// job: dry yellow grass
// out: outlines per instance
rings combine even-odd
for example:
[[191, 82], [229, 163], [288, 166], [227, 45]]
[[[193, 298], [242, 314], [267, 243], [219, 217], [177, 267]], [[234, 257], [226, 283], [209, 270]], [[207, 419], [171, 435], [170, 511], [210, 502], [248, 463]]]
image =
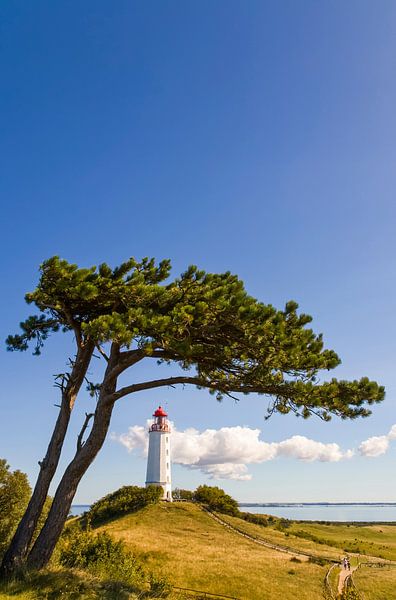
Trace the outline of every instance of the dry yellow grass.
[[[322, 600], [323, 582], [328, 566], [320, 566], [305, 560], [294, 562], [291, 555], [258, 545], [219, 524], [198, 506], [191, 503], [160, 503], [110, 522], [101, 527], [118, 539], [122, 539], [145, 560], [149, 569], [166, 574], [175, 586], [222, 594], [243, 600]], [[396, 551], [396, 527], [374, 525], [362, 527], [343, 524], [293, 523], [285, 530], [279, 530], [275, 527], [263, 527], [221, 514], [222, 519], [252, 535], [295, 550], [308, 552], [316, 556], [338, 559], [344, 554], [345, 545], [360, 546], [372, 554], [393, 556]], [[95, 583], [87, 575], [60, 569], [37, 575], [33, 580], [0, 587], [0, 600], [15, 598], [29, 600], [47, 597], [43, 592], [47, 589], [51, 597], [75, 598], [74, 591], [77, 585], [80, 600], [97, 598], [120, 600], [119, 593]], [[365, 600], [396, 600], [396, 565], [381, 568], [363, 567], [354, 574], [355, 584]], [[339, 570], [335, 568], [331, 575], [331, 587], [336, 590]], [[296, 536], [296, 532], [306, 532], [322, 543]], [[169, 600], [187, 599], [175, 592]], [[125, 590], [122, 597], [131, 599], [136, 597]], [[333, 545], [325, 544], [328, 539]], [[62, 596], [56, 595], [60, 589]]]
[[322, 598], [323, 579], [327, 568], [304, 561], [300, 563], [291, 562], [291, 556], [255, 544], [228, 530], [213, 520], [197, 506], [188, 503], [178, 504], [153, 505], [139, 512], [116, 520], [103, 527], [116, 538], [122, 539], [132, 548], [145, 557], [150, 568], [159, 570], [168, 575], [174, 585], [233, 596], [246, 600], [312, 600]]
[[274, 544], [288, 547], [306, 552], [315, 556], [329, 558], [333, 560], [340, 560], [344, 554], [342, 549], [324, 544], [319, 544], [309, 540], [294, 536], [288, 529], [284, 531], [280, 531], [273, 527], [265, 527], [241, 520], [241, 519], [225, 515], [218, 515], [225, 521], [236, 527], [240, 530]]
[[359, 592], [361, 593], [364, 600], [396, 600], [396, 566], [386, 566], [378, 568], [362, 566], [354, 575], [354, 582]]

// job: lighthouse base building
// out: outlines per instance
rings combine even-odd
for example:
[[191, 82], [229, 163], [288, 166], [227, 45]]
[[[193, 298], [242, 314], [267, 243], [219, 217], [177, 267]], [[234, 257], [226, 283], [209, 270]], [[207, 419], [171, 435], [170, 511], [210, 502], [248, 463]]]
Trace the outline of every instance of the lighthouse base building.
[[154, 420], [149, 429], [149, 443], [147, 467], [146, 482], [146, 486], [153, 485], [158, 486], [163, 488], [163, 494], [162, 499], [168, 501], [172, 501], [171, 468], [170, 440], [171, 430], [167, 418], [168, 416], [161, 406], [153, 414]]

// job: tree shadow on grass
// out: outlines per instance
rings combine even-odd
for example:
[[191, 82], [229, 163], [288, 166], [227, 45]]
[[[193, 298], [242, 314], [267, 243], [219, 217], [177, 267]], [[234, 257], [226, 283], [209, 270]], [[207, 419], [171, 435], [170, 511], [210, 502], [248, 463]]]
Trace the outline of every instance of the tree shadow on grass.
[[51, 570], [37, 573], [29, 573], [18, 579], [0, 587], [0, 598], [2, 593], [4, 593], [11, 597], [25, 596], [30, 594], [32, 599], [43, 600], [93, 600], [97, 599], [106, 600], [131, 600], [137, 597], [131, 588], [119, 582], [111, 581], [102, 581], [92, 577], [84, 572], [69, 570]]

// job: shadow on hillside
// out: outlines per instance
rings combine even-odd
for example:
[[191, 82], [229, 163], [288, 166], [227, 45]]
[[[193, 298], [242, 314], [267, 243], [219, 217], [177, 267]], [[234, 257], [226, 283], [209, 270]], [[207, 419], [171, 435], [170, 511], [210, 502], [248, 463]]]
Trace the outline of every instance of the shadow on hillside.
[[127, 600], [135, 597], [131, 588], [119, 582], [109, 581], [101, 581], [90, 576], [83, 572], [68, 570], [55, 570], [36, 573], [31, 573], [25, 576], [21, 580], [16, 580], [0, 587], [0, 594], [4, 593], [11, 597], [17, 598], [21, 595], [32, 594], [32, 598], [39, 600], [57, 600], [61, 599], [68, 600], [92, 600], [96, 599], [111, 600]]
[[138, 515], [145, 512], [149, 509], [156, 507], [166, 510], [171, 510], [177, 508], [178, 511], [187, 513], [191, 513], [191, 506], [199, 506], [197, 502], [187, 501], [176, 501], [171, 503], [164, 501], [155, 502], [141, 506], [136, 506], [132, 507], [128, 510], [121, 510], [105, 516], [91, 515], [89, 510], [76, 517], [70, 517], [66, 524], [73, 526], [78, 524], [84, 531], [88, 526], [94, 529], [104, 527], [118, 521], [123, 518], [134, 515]]
[[113, 515], [91, 518], [89, 513], [83, 513], [75, 523], [79, 523], [82, 529], [86, 530], [88, 526], [89, 528], [95, 529], [111, 524], [125, 517], [138, 514], [144, 511], [147, 507], [140, 507], [142, 508], [132, 509], [128, 511], [113, 514]]

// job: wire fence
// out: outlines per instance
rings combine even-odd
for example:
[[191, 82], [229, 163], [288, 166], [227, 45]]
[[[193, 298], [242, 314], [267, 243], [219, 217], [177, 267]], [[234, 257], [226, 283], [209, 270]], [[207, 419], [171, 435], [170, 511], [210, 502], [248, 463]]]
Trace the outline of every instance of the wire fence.
[[336, 563], [337, 565], [339, 561], [331, 557], [316, 555], [303, 550], [277, 544], [264, 539], [255, 535], [246, 533], [245, 531], [229, 523], [221, 518], [216, 514], [215, 514], [208, 508], [202, 505], [202, 509], [209, 514], [212, 518], [225, 527], [256, 543], [275, 550], [296, 556], [303, 556], [309, 558], [314, 562], [320, 560], [331, 563]]
[[337, 564], [333, 564], [328, 570], [324, 579], [324, 589], [323, 596], [325, 600], [336, 600], [337, 596], [334, 593], [334, 591], [331, 584], [330, 576], [334, 568], [337, 567]]
[[[154, 596], [159, 599], [178, 600], [242, 600], [235, 596], [231, 596], [213, 593], [206, 591], [176, 586], [171, 586], [171, 589], [165, 589], [162, 591], [157, 591]], [[137, 596], [137, 600], [142, 600], [147, 597], [148, 590], [142, 592]]]
[[188, 588], [184, 588], [173, 586], [173, 590], [177, 591], [186, 592], [192, 594], [196, 598], [209, 599], [214, 598], [212, 599], [229, 600], [241, 600], [234, 596], [221, 595], [204, 591], [197, 590]]

